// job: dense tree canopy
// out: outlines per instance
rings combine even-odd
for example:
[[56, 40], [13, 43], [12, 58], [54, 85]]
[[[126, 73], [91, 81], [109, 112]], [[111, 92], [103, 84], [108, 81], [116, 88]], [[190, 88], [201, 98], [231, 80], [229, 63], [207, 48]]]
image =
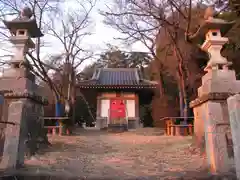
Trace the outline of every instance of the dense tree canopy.
[[98, 68], [104, 67], [111, 68], [139, 68], [143, 75], [149, 77], [149, 73], [148, 75], [146, 68], [150, 63], [152, 59], [152, 58], [148, 53], [142, 52], [138, 52], [132, 51], [134, 52], [128, 52], [120, 50], [117, 48], [111, 48], [111, 49], [101, 54], [99, 59], [95, 62], [85, 67], [81, 73], [79, 73], [78, 78], [79, 80], [84, 79], [90, 79], [95, 69]]

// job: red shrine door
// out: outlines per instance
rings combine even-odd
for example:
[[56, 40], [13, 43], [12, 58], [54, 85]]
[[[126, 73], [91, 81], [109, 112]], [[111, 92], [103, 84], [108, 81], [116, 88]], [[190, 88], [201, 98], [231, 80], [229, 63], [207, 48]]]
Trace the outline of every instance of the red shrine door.
[[109, 124], [126, 124], [126, 105], [124, 100], [120, 99], [110, 99], [110, 120]]

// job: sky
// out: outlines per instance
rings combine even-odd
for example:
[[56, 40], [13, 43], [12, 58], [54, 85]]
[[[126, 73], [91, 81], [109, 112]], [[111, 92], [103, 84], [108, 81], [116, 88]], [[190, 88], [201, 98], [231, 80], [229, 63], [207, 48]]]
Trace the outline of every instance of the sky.
[[[107, 10], [107, 6], [111, 6], [113, 2], [113, 0], [98, 0], [97, 4], [93, 10], [91, 15], [95, 23], [94, 29], [93, 31], [93, 35], [90, 36], [84, 39], [84, 44], [85, 42], [86, 46], [90, 47], [96, 51], [100, 52], [104, 52], [107, 48], [107, 44], [111, 44], [119, 47], [123, 50], [130, 51], [143, 51], [145, 52], [149, 50], [141, 43], [136, 43], [129, 47], [125, 47], [122, 42], [118, 41], [113, 38], [121, 37], [123, 35], [116, 30], [115, 29], [108, 26], [103, 23], [104, 18], [103, 16], [99, 14], [99, 10], [103, 10], [101, 11]], [[88, 64], [92, 62], [88, 61], [83, 64]]]
[[[97, 3], [91, 13], [91, 17], [93, 21], [94, 27], [90, 30], [92, 31], [92, 35], [88, 36], [83, 39], [82, 46], [84, 49], [93, 50], [95, 54], [99, 54], [107, 50], [107, 44], [110, 44], [118, 47], [122, 50], [127, 51], [142, 51], [146, 52], [149, 50], [141, 43], [136, 43], [129, 47], [126, 47], [121, 41], [113, 39], [119, 37], [123, 35], [115, 29], [106, 25], [103, 23], [104, 17], [98, 13], [101, 9], [101, 11], [107, 10], [107, 6], [110, 7], [114, 0], [97, 0]], [[50, 41], [51, 41], [51, 45], [54, 49], [53, 53], [58, 51], [55, 49], [61, 49], [60, 44], [59, 42], [54, 39], [54, 38], [47, 35], [47, 36], [43, 38], [49, 42]], [[85, 66], [90, 64], [94, 61], [96, 60], [97, 56], [96, 55], [93, 59], [84, 61], [82, 65], [79, 68], [79, 70], [82, 70]], [[74, 6], [74, 0], [69, 0], [62, 6], [67, 9], [68, 7], [73, 8]], [[48, 47], [41, 51], [46, 51], [46, 54], [49, 53], [49, 47]]]

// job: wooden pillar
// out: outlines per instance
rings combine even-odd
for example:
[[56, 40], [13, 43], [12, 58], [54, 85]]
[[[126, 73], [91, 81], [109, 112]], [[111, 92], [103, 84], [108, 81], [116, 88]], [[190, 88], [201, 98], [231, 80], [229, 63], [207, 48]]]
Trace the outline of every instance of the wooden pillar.
[[169, 135], [168, 125], [168, 121], [166, 121], [165, 124], [165, 135]]
[[168, 135], [168, 124], [169, 123], [165, 122], [165, 135]]
[[135, 116], [138, 117], [139, 117], [139, 107], [140, 109], [139, 104], [139, 98], [138, 94], [135, 94]]
[[102, 128], [99, 118], [101, 115], [101, 95], [102, 94], [98, 93], [97, 98], [97, 103], [96, 118], [96, 127], [100, 129]]
[[101, 103], [100, 92], [97, 96], [97, 109], [96, 116], [99, 117], [100, 117], [101, 109]]
[[169, 122], [168, 124], [169, 128], [169, 134], [170, 136], [174, 136], [174, 132], [175, 134], [174, 129], [174, 125], [173, 127], [174, 124], [172, 119], [168, 120]]
[[135, 93], [135, 117], [138, 119], [136, 123], [137, 127], [136, 128], [140, 127], [140, 123], [139, 110], [140, 106], [139, 105], [139, 98], [138, 94]]
[[171, 134], [171, 120], [167, 120], [165, 124], [166, 124], [166, 135], [170, 136]]

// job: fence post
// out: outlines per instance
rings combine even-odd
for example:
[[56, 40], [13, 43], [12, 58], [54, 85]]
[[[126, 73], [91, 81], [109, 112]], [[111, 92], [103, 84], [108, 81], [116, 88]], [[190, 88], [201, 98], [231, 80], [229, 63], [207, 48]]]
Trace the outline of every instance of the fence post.
[[171, 135], [170, 122], [167, 122], [167, 134], [168, 136]]
[[175, 129], [174, 125], [171, 125], [171, 136], [174, 136], [175, 134]]
[[180, 130], [181, 127], [177, 125], [175, 127], [175, 135], [177, 136], [181, 136], [181, 128]]
[[191, 124], [190, 123], [188, 127], [189, 133], [189, 135], [192, 136], [193, 134], [193, 125]]
[[56, 128], [54, 126], [52, 129], [52, 135], [56, 135]]
[[61, 136], [63, 132], [63, 123], [61, 119], [59, 122], [59, 136]]
[[188, 136], [188, 126], [184, 126], [183, 129], [184, 127], [184, 136]]

